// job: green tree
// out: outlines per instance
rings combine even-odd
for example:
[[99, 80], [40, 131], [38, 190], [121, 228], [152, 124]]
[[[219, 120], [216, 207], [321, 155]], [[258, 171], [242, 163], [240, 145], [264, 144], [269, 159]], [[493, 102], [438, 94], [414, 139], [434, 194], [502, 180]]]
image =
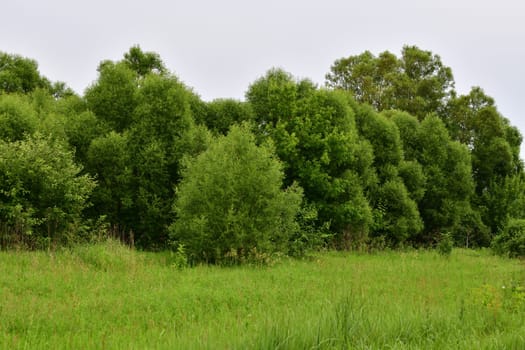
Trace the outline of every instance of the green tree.
[[424, 173], [423, 168], [420, 163], [415, 160], [403, 160], [399, 165], [398, 171], [399, 175], [403, 180], [403, 182], [409, 192], [409, 196], [417, 203], [422, 199], [425, 193], [426, 187], [426, 177]]
[[507, 255], [511, 257], [525, 257], [525, 219], [512, 219], [507, 222], [505, 226], [497, 236], [493, 239], [492, 247], [496, 252], [503, 255]]
[[143, 52], [139, 46], [132, 46], [128, 52], [124, 54], [124, 58], [120, 61], [115, 62], [111, 61], [105, 61], [101, 62], [98, 68], [99, 76], [97, 81], [90, 87], [86, 90], [85, 97], [88, 107], [100, 118], [116, 131], [121, 132], [129, 128], [133, 122], [133, 117], [138, 103], [137, 98], [140, 97], [139, 89], [142, 88], [143, 82], [148, 76], [153, 75], [169, 77], [169, 73], [163, 63], [158, 54], [153, 52]]
[[393, 178], [380, 185], [371, 195], [371, 203], [374, 207], [374, 214], [375, 221], [372, 234], [377, 237], [384, 237], [387, 242], [395, 246], [403, 243], [409, 239], [413, 238], [423, 230], [423, 223], [416, 202], [412, 199], [406, 187], [401, 178]]
[[384, 179], [393, 176], [397, 176], [397, 169], [392, 171], [391, 168], [397, 168], [403, 159], [403, 150], [399, 130], [396, 124], [383, 115], [377, 113], [367, 106], [354, 106], [356, 123], [359, 133], [371, 143], [374, 151], [374, 165], [377, 170], [380, 177]]
[[89, 109], [95, 113], [98, 117], [116, 131], [120, 132], [128, 128], [132, 122], [133, 114], [137, 104], [136, 97], [138, 88], [136, 79], [137, 79], [136, 73], [123, 63], [116, 63], [109, 61], [104, 61], [98, 66], [99, 78], [95, 83], [85, 91], [85, 99]]
[[231, 99], [217, 99], [207, 104], [207, 111], [204, 123], [211, 131], [219, 134], [226, 135], [229, 129], [232, 125], [242, 123], [240, 122], [253, 120], [253, 112], [251, 109], [249, 104]]
[[327, 86], [334, 88], [350, 91], [358, 102], [369, 104], [378, 110], [399, 109], [410, 113], [416, 116], [421, 120], [431, 113], [436, 113], [441, 116], [445, 112], [447, 103], [453, 96], [454, 81], [451, 69], [443, 65], [439, 56], [420, 49], [415, 46], [405, 46], [399, 58], [387, 51], [376, 57], [368, 51], [360, 55], [339, 59], [332, 65], [330, 73], [326, 74]]
[[400, 169], [403, 164], [404, 175], [413, 187], [414, 194], [417, 196], [421, 180], [415, 167], [411, 168], [412, 172], [406, 172], [408, 163], [404, 161], [403, 149], [399, 130], [396, 124], [386, 116], [377, 113], [367, 106], [355, 106], [357, 126], [360, 134], [372, 144], [374, 155], [373, 165], [378, 176], [378, 181], [368, 188], [368, 198], [374, 212], [373, 236], [383, 236], [391, 244], [397, 245], [419, 233], [423, 228], [423, 223], [419, 214], [418, 207], [404, 183], [404, 177], [400, 177]]
[[195, 158], [187, 160], [182, 181], [178, 187], [174, 208], [178, 218], [171, 227], [171, 238], [178, 244], [184, 245], [193, 262], [204, 261], [210, 263], [219, 263], [230, 260], [237, 262], [248, 257], [256, 251], [260, 253], [286, 252], [290, 238], [298, 229], [295, 219], [301, 204], [302, 192], [296, 185], [282, 191], [283, 176], [282, 165], [275, 155], [272, 147], [266, 143], [257, 147], [254, 136], [245, 127], [233, 126], [229, 134], [218, 138], [207, 150]]
[[38, 129], [38, 117], [26, 96], [4, 95], [0, 94], [0, 140], [9, 141], [13, 141], [22, 140], [26, 134], [32, 134]]
[[167, 74], [168, 72], [165, 66], [160, 57], [157, 53], [151, 52], [143, 52], [139, 45], [130, 48], [128, 52], [124, 54], [124, 58], [122, 62], [133, 71], [140, 77], [144, 77], [148, 74]]
[[208, 103], [202, 100], [200, 96], [193, 91], [189, 90], [189, 104], [194, 120], [198, 125], [202, 125], [207, 126], [207, 121], [209, 116]]
[[417, 160], [422, 164], [427, 180], [425, 195], [419, 203], [420, 212], [424, 220], [426, 233], [433, 237], [443, 231], [456, 229], [463, 217], [471, 212], [470, 200], [474, 192], [474, 183], [472, 179], [472, 172], [470, 155], [466, 146], [451, 140], [443, 122], [438, 117], [428, 117], [421, 123], [418, 135], [420, 148]]
[[420, 213], [424, 223], [424, 230], [414, 241], [427, 244], [438, 241], [442, 233], [452, 232], [459, 242], [467, 242], [467, 237], [472, 242], [484, 242], [486, 235], [486, 227], [481, 221], [478, 210], [471, 205], [474, 192], [474, 186], [471, 163], [470, 154], [466, 146], [452, 140], [443, 122], [437, 116], [429, 116], [423, 122], [418, 122], [417, 118], [403, 112], [392, 111], [386, 113], [399, 128], [404, 151], [406, 164], [400, 166], [400, 173], [412, 197], [417, 201]]
[[[394, 109], [407, 112], [422, 120], [433, 114], [439, 116], [446, 126], [452, 138], [467, 146], [470, 153], [472, 172], [475, 182], [475, 196], [471, 196], [471, 213], [463, 217], [472, 225], [478, 227], [478, 237], [485, 237], [486, 224], [494, 234], [504, 227], [508, 216], [503, 213], [509, 204], [497, 199], [507, 177], [519, 176], [523, 171], [523, 166], [519, 156], [522, 136], [496, 109], [494, 99], [488, 96], [478, 87], [473, 88], [468, 95], [458, 96], [454, 90], [454, 83], [451, 69], [443, 65], [439, 56], [412, 46], [405, 46], [399, 59], [386, 51], [377, 57], [369, 52], [337, 60], [326, 77], [328, 87], [350, 91], [358, 102], [370, 104], [377, 110], [385, 110]], [[399, 117], [397, 123], [404, 137], [405, 158], [423, 164], [427, 160], [420, 160], [422, 153], [417, 153], [419, 138], [414, 136], [414, 122]], [[439, 153], [434, 157], [443, 158]], [[400, 112], [388, 112], [396, 114]]]
[[483, 221], [490, 229], [494, 235], [504, 227], [509, 216], [507, 210], [511, 204], [509, 196], [505, 195], [507, 183], [513, 178], [519, 178], [523, 172], [523, 166], [519, 155], [522, 136], [516, 128], [510, 125], [509, 121], [497, 111], [494, 100], [488, 96], [479, 88], [473, 88], [468, 95], [460, 96], [450, 101], [448, 108], [448, 117], [447, 122], [453, 136], [467, 145], [471, 150], [473, 174], [476, 187], [476, 196], [473, 202], [480, 213]]
[[250, 86], [246, 94], [247, 99], [250, 103], [255, 115], [257, 124], [261, 126], [267, 126], [274, 127], [280, 119], [289, 119], [295, 115], [295, 111], [298, 89], [297, 85], [290, 74], [280, 69], [273, 69], [268, 71], [265, 77], [259, 79]]
[[401, 63], [396, 56], [388, 52], [383, 52], [377, 58], [370, 51], [366, 51], [358, 56], [351, 56], [337, 60], [331, 68], [331, 72], [326, 75], [327, 85], [330, 87], [352, 92], [354, 99], [359, 102], [369, 104], [377, 110], [384, 110], [392, 107], [392, 97], [396, 75], [400, 75], [402, 71]]
[[180, 162], [185, 154], [195, 154], [205, 149], [208, 138], [207, 131], [196, 126], [192, 117], [191, 102], [192, 94], [176, 77], [168, 75], [156, 75], [152, 74], [145, 77], [137, 94], [137, 104], [133, 114], [133, 123], [129, 130], [129, 151], [132, 155], [133, 187], [134, 194], [133, 201], [135, 215], [132, 226], [137, 235], [138, 243], [144, 246], [161, 245], [167, 241], [167, 227], [174, 217], [171, 208], [174, 193], [172, 187], [180, 181]]
[[270, 137], [275, 142], [277, 154], [285, 164], [286, 184], [297, 182], [303, 187], [306, 200], [314, 206], [318, 212], [318, 227], [329, 225], [331, 231], [335, 233], [337, 246], [348, 248], [366, 239], [372, 220], [371, 210], [364, 194], [364, 184], [374, 180], [369, 168], [372, 162], [372, 153], [369, 143], [360, 139], [357, 133], [353, 112], [345, 94], [331, 91], [319, 90], [309, 81], [295, 82], [289, 74], [278, 70], [272, 70], [252, 84], [247, 93], [247, 97], [254, 110], [259, 133], [264, 137]]
[[78, 229], [81, 219], [82, 211], [88, 206], [88, 198], [96, 183], [87, 175], [80, 175], [81, 168], [74, 163], [72, 155], [62, 143], [37, 134], [24, 140], [12, 142], [0, 141], [0, 220], [3, 226], [1, 230], [13, 240], [24, 241], [32, 245], [45, 242], [63, 242], [78, 235]]
[[399, 131], [400, 138], [402, 145], [403, 155], [403, 159], [399, 164], [398, 172], [410, 194], [410, 197], [418, 203], [425, 195], [427, 179], [423, 167], [418, 160], [418, 156], [420, 151], [419, 136], [420, 124], [416, 118], [405, 112], [395, 111], [383, 111], [382, 114], [395, 123]]
[[[98, 210], [92, 210], [91, 215], [95, 217], [106, 214], [111, 224], [127, 235], [132, 231], [139, 246], [150, 248], [162, 247], [167, 241], [167, 227], [173, 219], [171, 207], [174, 194], [173, 188], [180, 180], [180, 162], [184, 154], [197, 154], [206, 148], [210, 136], [207, 130], [194, 124], [193, 113], [201, 116], [207, 112], [207, 108], [197, 95], [167, 71], [157, 54], [143, 51], [138, 47], [132, 47], [119, 62], [104, 61], [99, 65], [99, 80], [85, 92], [86, 106], [98, 117], [99, 123], [93, 120], [91, 112], [82, 111], [81, 106], [72, 106], [78, 115], [68, 120], [66, 129], [69, 141], [84, 154], [87, 146], [87, 168], [101, 179], [100, 186], [94, 194], [93, 198]], [[79, 134], [77, 127], [82, 120], [87, 128], [85, 135]], [[92, 137], [99, 129], [100, 137]], [[116, 132], [107, 134], [108, 128]]]
[[483, 109], [488, 108], [495, 107], [495, 103], [494, 99], [484, 93], [482, 89], [478, 87], [473, 87], [468, 95], [457, 96], [450, 100], [447, 107], [448, 109], [446, 115], [445, 122], [450, 133], [453, 138], [472, 148], [474, 145], [474, 140], [476, 136], [474, 129], [478, 113]]
[[478, 194], [488, 187], [490, 181], [496, 178], [502, 178], [506, 176], [515, 174], [518, 166], [519, 159], [514, 159], [514, 155], [512, 147], [506, 139], [506, 130], [508, 127], [494, 108], [488, 107], [479, 111], [473, 130], [476, 136], [473, 142], [473, 148], [472, 153], [474, 173], [476, 181]]
[[75, 159], [82, 164], [86, 164], [88, 151], [92, 142], [96, 139], [105, 135], [109, 132], [109, 128], [98, 118], [90, 111], [85, 111], [85, 112], [70, 114], [69, 116], [65, 116], [64, 128], [65, 136], [69, 143], [75, 149]]
[[26, 94], [38, 88], [49, 88], [50, 84], [49, 81], [41, 76], [38, 70], [38, 65], [36, 61], [18, 55], [14, 55], [0, 52], [0, 92], [11, 93], [19, 93]]
[[129, 151], [128, 137], [113, 131], [105, 135], [93, 139], [89, 146], [86, 156], [86, 170], [96, 178], [98, 185], [94, 190], [92, 194], [91, 199], [93, 206], [90, 210], [91, 217], [96, 218], [102, 215], [106, 216], [109, 223], [113, 229], [125, 235], [129, 235], [133, 228], [130, 223], [134, 217], [133, 208], [132, 175], [131, 157], [132, 155]]

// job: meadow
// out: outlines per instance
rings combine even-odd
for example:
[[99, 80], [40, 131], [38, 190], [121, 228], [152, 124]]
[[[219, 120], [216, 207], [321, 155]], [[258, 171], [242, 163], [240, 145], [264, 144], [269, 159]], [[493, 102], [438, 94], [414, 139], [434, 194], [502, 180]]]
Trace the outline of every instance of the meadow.
[[300, 260], [282, 258], [267, 266], [252, 265], [228, 267], [202, 266], [178, 269], [175, 257], [169, 253], [150, 253], [131, 250], [112, 240], [98, 245], [76, 247], [46, 252], [0, 252], [0, 348], [5, 349], [525, 349], [525, 265], [523, 261], [492, 256], [490, 252], [456, 249], [447, 257], [432, 251], [389, 251], [370, 254], [325, 252]]

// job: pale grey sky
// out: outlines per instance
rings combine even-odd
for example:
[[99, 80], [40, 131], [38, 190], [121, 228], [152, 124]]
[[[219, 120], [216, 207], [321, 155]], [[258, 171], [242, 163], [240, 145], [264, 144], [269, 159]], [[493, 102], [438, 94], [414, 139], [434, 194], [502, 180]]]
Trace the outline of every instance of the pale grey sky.
[[445, 65], [452, 67], [459, 93], [467, 93], [471, 86], [480, 86], [496, 100], [500, 112], [525, 134], [525, 119], [521, 104], [525, 99], [525, 3], [520, 0], [479, 1], [471, 0], [363, 0], [359, 1], [329, 0], [318, 1], [300, 0], [221, 0], [166, 1], [162, 0], [96, 0], [86, 1], [64, 0], [0, 0], [0, 51], [20, 54], [37, 60], [42, 73], [50, 79], [63, 81], [80, 93], [96, 79], [98, 62], [105, 59], [118, 60], [132, 45], [139, 44], [144, 50], [158, 52], [167, 66], [206, 100], [222, 97], [242, 98], [249, 84], [272, 67], [281, 67], [298, 77], [309, 78], [322, 85], [330, 66], [336, 59], [369, 50], [376, 54], [385, 50], [398, 54], [404, 44], [415, 45], [440, 55]]

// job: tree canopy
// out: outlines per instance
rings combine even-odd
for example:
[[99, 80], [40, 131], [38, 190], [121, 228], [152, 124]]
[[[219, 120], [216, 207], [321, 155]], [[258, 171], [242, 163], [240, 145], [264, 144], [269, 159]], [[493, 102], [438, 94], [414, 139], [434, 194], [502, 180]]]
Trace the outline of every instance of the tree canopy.
[[398, 109], [408, 112], [422, 119], [429, 113], [442, 113], [449, 99], [453, 97], [454, 82], [452, 72], [449, 67], [444, 66], [439, 56], [412, 46], [404, 46], [400, 58], [387, 51], [375, 56], [368, 51], [356, 56], [349, 56], [335, 61], [326, 77], [328, 86], [332, 88], [341, 89], [351, 92], [356, 101], [369, 104], [378, 110]]
[[0, 242], [24, 242], [31, 247], [87, 238], [100, 227], [143, 249], [181, 248], [196, 262], [242, 261], [258, 255], [304, 251], [305, 244], [342, 249], [413, 245], [434, 246], [444, 237], [451, 237], [458, 246], [489, 246], [519, 255], [525, 209], [525, 177], [520, 152], [522, 134], [498, 111], [495, 100], [477, 86], [464, 95], [456, 93], [452, 71], [437, 55], [414, 46], [404, 46], [399, 56], [386, 51], [376, 55], [368, 51], [336, 60], [329, 70], [324, 88], [307, 79], [298, 79], [282, 69], [270, 69], [247, 88], [245, 100], [221, 99], [205, 102], [165, 66], [159, 55], [134, 46], [117, 61], [104, 60], [98, 65], [98, 78], [79, 96], [63, 83], [50, 81], [40, 74], [36, 61], [0, 51]]

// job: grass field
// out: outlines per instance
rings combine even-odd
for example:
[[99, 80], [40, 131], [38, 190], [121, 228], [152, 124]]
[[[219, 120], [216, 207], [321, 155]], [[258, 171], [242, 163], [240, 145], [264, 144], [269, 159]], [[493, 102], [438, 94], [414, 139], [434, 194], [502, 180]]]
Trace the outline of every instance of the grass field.
[[174, 267], [169, 253], [136, 253], [112, 241], [95, 246], [78, 247], [58, 252], [0, 252], [0, 348], [8, 349], [330, 349], [525, 349], [525, 266], [522, 261], [499, 258], [482, 251], [455, 250], [449, 258], [427, 251], [386, 252], [369, 255], [350, 253], [324, 253], [307, 260], [283, 260], [267, 267], [247, 266], [226, 268], [202, 266], [180, 270]]

